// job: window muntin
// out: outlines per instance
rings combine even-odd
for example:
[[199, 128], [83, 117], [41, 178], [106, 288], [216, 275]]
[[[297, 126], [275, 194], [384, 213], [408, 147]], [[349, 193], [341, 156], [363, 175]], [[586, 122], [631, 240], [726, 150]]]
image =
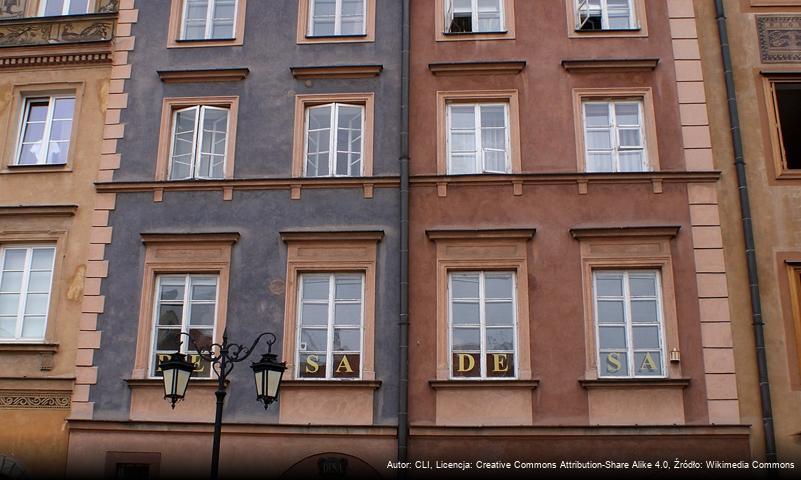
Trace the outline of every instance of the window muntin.
[[67, 163], [75, 105], [75, 96], [51, 96], [47, 97], [26, 97], [21, 120], [20, 135], [18, 142], [18, 151], [16, 157], [16, 165], [62, 165]]
[[298, 302], [297, 368], [296, 379], [361, 379], [364, 314], [364, 274], [344, 273], [334, 274], [304, 274], [300, 276]]
[[583, 116], [586, 162], [586, 172], [643, 172], [649, 170], [644, 130], [643, 104], [641, 100], [616, 100], [612, 101], [583, 101]]
[[448, 137], [447, 144], [448, 174], [505, 173], [510, 172], [510, 149], [508, 104], [475, 104], [455, 103], [448, 105], [447, 112]]
[[634, 11], [633, 0], [576, 0], [576, 30], [583, 31], [616, 30], [630, 30], [639, 28], [635, 18]]
[[49, 309], [55, 254], [55, 246], [44, 245], [31, 247], [23, 246], [8, 246], [0, 249], [0, 341], [40, 341], [44, 339]]
[[663, 318], [661, 281], [658, 270], [632, 270], [630, 271], [593, 271], [593, 288], [599, 377], [665, 377]]
[[180, 40], [199, 40], [234, 39], [236, 35], [235, 28], [238, 4], [238, 0], [185, 0], [182, 17]]
[[448, 286], [449, 296], [448, 306], [450, 359], [451, 365], [450, 372], [452, 378], [479, 378], [483, 379], [512, 378], [517, 377], [517, 337], [516, 278], [514, 272], [456, 272], [450, 273]]
[[39, 13], [40, 16], [52, 16], [75, 15], [91, 13], [90, 11], [92, 0], [42, 0]]
[[153, 352], [150, 369], [152, 377], [160, 377], [161, 373], [158, 367], [158, 362], [176, 351], [189, 355], [196, 366], [195, 377], [211, 377], [210, 364], [197, 355], [193, 344], [182, 333], [188, 334], [200, 348], [209, 347], [216, 337], [218, 290], [219, 277], [215, 275], [199, 274], [193, 275], [161, 275], [157, 277], [153, 318]]
[[229, 126], [229, 109], [210, 106], [194, 106], [177, 110], [173, 114], [173, 120], [169, 175], [169, 180], [200, 179], [223, 179], [225, 168]]
[[445, 33], [488, 33], [501, 32], [505, 29], [504, 8], [504, 0], [444, 0], [446, 8], [445, 23]]
[[309, 36], [313, 37], [366, 35], [367, 0], [309, 0], [310, 4], [309, 27]]
[[362, 176], [363, 169], [365, 118], [365, 106], [340, 103], [334, 103], [306, 108], [304, 171], [304, 176], [311, 177], [346, 176]]
[[779, 131], [784, 168], [790, 170], [801, 170], [801, 138], [798, 134], [798, 130], [801, 125], [801, 82], [775, 82], [774, 86], [776, 107], [776, 115], [779, 126]]

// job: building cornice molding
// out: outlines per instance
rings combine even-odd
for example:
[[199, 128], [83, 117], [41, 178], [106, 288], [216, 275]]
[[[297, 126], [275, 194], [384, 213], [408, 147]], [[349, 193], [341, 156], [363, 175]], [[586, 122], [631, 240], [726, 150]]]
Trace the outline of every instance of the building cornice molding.
[[655, 226], [622, 226], [600, 227], [582, 227], [572, 228], [570, 231], [572, 237], [578, 240], [588, 238], [608, 238], [637, 237], [659, 237], [676, 238], [681, 227], [672, 225], [657, 225]]
[[234, 82], [241, 81], [248, 77], [250, 70], [246, 67], [239, 67], [235, 68], [192, 69], [180, 70], [160, 70], [156, 72], [163, 83], [198, 83], [221, 82]]
[[197, 233], [179, 233], [157, 232], [151, 233], [140, 233], [142, 243], [146, 244], [161, 243], [159, 244], [179, 243], [183, 244], [190, 243], [223, 243], [232, 244], [238, 242], [240, 235], [238, 232], [219, 232]]
[[427, 237], [431, 240], [453, 240], [468, 239], [472, 240], [479, 239], [504, 239], [529, 240], [533, 238], [537, 230], [532, 227], [502, 227], [500, 228], [434, 228], [425, 230]]
[[364, 241], [379, 242], [384, 238], [384, 234], [383, 230], [358, 230], [354, 229], [336, 231], [308, 231], [304, 230], [290, 231], [280, 231], [282, 241], [287, 243], [294, 242], [323, 241]]
[[566, 71], [576, 73], [590, 73], [611, 72], [615, 73], [626, 72], [636, 72], [651, 71], [655, 70], [659, 62], [659, 58], [621, 58], [615, 59], [611, 58], [609, 59], [566, 59], [561, 61], [561, 65]]
[[491, 61], [432, 63], [427, 66], [433, 75], [441, 76], [474, 75], [515, 75], [520, 73], [526, 68], [527, 62], [524, 60], [510, 60], [508, 61]]
[[345, 79], [370, 78], [379, 76], [383, 70], [383, 65], [374, 64], [376, 65], [342, 65], [320, 66], [294, 66], [289, 68], [294, 78], [298, 80], [315, 79]]
[[49, 217], [70, 217], [75, 215], [78, 209], [78, 205], [0, 205], [0, 217], [7, 216], [26, 216]]

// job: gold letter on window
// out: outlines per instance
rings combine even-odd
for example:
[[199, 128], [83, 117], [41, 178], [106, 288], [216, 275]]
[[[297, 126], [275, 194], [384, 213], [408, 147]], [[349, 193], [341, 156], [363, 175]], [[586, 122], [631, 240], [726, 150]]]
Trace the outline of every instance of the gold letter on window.
[[316, 355], [309, 355], [306, 360], [306, 364], [305, 371], [307, 373], [311, 373], [311, 374], [319, 372], [318, 356]]

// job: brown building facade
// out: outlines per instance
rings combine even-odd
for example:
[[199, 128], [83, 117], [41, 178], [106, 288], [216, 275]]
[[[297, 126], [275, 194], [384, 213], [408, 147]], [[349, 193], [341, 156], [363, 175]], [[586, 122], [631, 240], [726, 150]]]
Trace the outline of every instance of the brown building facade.
[[75, 369], [78, 347], [96, 342], [94, 337], [79, 334], [83, 313], [94, 307], [83, 302], [83, 293], [98, 288], [90, 262], [90, 243], [102, 243], [103, 231], [91, 228], [102, 220], [94, 214], [94, 186], [105, 131], [103, 127], [112, 61], [117, 2], [108, 0], [61, 2], [42, 0], [2, 2], [0, 13], [0, 209], [0, 424], [0, 472], [11, 479], [19, 476], [46, 477], [63, 474], [67, 459], [68, 433], [66, 422], [73, 402], [87, 393], [78, 386], [83, 380]]
[[752, 215], [756, 267], [759, 283], [767, 372], [772, 412], [765, 411], [761, 406], [753, 313], [754, 307], [749, 296], [748, 268], [733, 143], [714, 2], [696, 2], [701, 48], [717, 166], [723, 173], [720, 185], [720, 209], [727, 266], [729, 291], [739, 293], [729, 297], [742, 422], [752, 425], [752, 451], [756, 457], [768, 456], [763, 418], [768, 416], [774, 428], [775, 454], [780, 461], [799, 461], [801, 457], [801, 393], [801, 309], [801, 276], [801, 167], [798, 144], [801, 104], [801, 2], [788, 0], [725, 0], [722, 4], [726, 18], [742, 143], [742, 152]]
[[502, 0], [495, 2], [417, 0], [412, 2], [410, 284], [410, 458], [452, 459], [540, 459], [686, 456], [690, 458], [748, 458], [748, 429], [740, 419], [717, 191], [719, 178], [712, 149], [693, 2], [689, 0], [600, 2]]

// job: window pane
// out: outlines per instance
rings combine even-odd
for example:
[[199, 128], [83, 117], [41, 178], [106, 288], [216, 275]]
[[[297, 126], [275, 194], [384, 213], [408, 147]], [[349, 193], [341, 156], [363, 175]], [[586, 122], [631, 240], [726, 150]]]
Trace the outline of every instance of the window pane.
[[652, 297], [656, 296], [656, 281], [655, 276], [646, 274], [644, 275], [632, 275], [630, 277], [630, 288], [631, 296], [636, 297]]
[[641, 151], [621, 152], [620, 155], [620, 172], [640, 172], [645, 170], [643, 159], [643, 152]]
[[51, 127], [50, 140], [55, 141], [68, 141], [70, 138], [72, 123], [70, 120], [54, 120]]
[[656, 376], [662, 375], [662, 362], [661, 355], [657, 350], [652, 352], [639, 352], [635, 354], [636, 375], [649, 376], [651, 375]]
[[355, 17], [344, 17], [343, 15], [340, 35], [359, 35], [364, 34], [364, 26], [363, 17], [359, 16]]
[[363, 15], [364, 8], [364, 4], [365, 0], [342, 0], [342, 16], [359, 16]]
[[10, 293], [19, 293], [21, 288], [23, 272], [4, 272], [0, 277], [0, 292]]
[[298, 373], [301, 378], [325, 378], [326, 374], [327, 359], [325, 354], [299, 354], [299, 368]]
[[485, 276], [485, 298], [490, 299], [510, 299], [513, 295], [513, 287], [512, 274], [499, 274], [487, 273]]
[[65, 164], [67, 161], [68, 143], [62, 143], [50, 142], [48, 154], [47, 163], [52, 165]]
[[198, 171], [198, 176], [206, 178], [222, 178], [226, 152], [227, 140], [228, 110], [213, 108], [203, 108], [203, 122], [200, 165]]
[[75, 99], [71, 97], [67, 97], [63, 98], [56, 98], [55, 100], [53, 116], [53, 120], [72, 120], [73, 116], [75, 103]]
[[216, 305], [212, 304], [192, 304], [190, 310], [190, 324], [193, 325], [214, 326]]
[[588, 127], [605, 127], [610, 126], [609, 113], [609, 108], [608, 104], [585, 103], [584, 107], [585, 115], [585, 125]]
[[43, 16], [59, 16], [63, 14], [64, 2], [66, 0], [46, 0]]
[[[37, 272], [35, 271], [30, 273], [28, 289], [29, 292], [38, 293], [47, 293], [50, 291], [51, 277], [51, 271], [43, 271]], [[14, 275], [14, 273], [9, 273], [9, 275]], [[0, 287], [0, 291], [3, 291], [2, 287]], [[16, 275], [21, 275], [17, 273]]]
[[26, 316], [24, 319], [21, 338], [30, 339], [36, 339], [44, 337], [45, 325], [45, 316]]
[[473, 106], [450, 106], [451, 124], [451, 129], [475, 129], [475, 111]]
[[457, 299], [479, 299], [479, 274], [451, 274], [452, 298]]
[[591, 150], [608, 150], [612, 148], [611, 131], [609, 130], [591, 130], [586, 133], [587, 148]]
[[612, 163], [612, 158], [611, 153], [588, 153], [587, 170], [589, 172], [613, 172]]
[[184, 38], [190, 40], [206, 39], [206, 23], [209, 5], [207, 0], [186, 0], [186, 16], [184, 20]]
[[451, 152], [476, 152], [476, 136], [474, 131], [453, 131], [451, 135]]
[[601, 352], [599, 359], [599, 363], [601, 372], [601, 376], [628, 376], [628, 362], [626, 354], [622, 352]]
[[306, 167], [306, 172], [307, 176], [325, 176], [329, 175], [329, 162], [331, 115], [332, 106], [327, 106], [323, 107], [317, 107], [308, 109], [307, 162]]
[[596, 274], [596, 292], [597, 296], [612, 297], [623, 297], [623, 277], [620, 275]]
[[633, 329], [633, 341], [635, 349], [660, 349], [659, 330], [657, 326], [650, 326], [646, 327], [636, 326]]
[[781, 133], [781, 137], [784, 156], [784, 167], [791, 170], [796, 170], [801, 169], [801, 137], [797, 134], [798, 130], [798, 125], [801, 125], [801, 83], [793, 82], [773, 83], [775, 89], [776, 101], [776, 109], [778, 114]]
[[180, 329], [172, 328], [167, 329], [163, 328], [159, 328], [157, 331], [157, 341], [156, 350], [170, 351], [173, 352], [178, 351], [180, 343]]
[[310, 304], [304, 304], [302, 307], [302, 312], [301, 323], [304, 325], [327, 325], [328, 313], [328, 305]]
[[452, 351], [480, 351], [480, 328], [453, 328], [453, 340]]
[[173, 144], [172, 159], [170, 171], [170, 180], [190, 178], [192, 175], [192, 170], [193, 156], [195, 144], [195, 129], [197, 114], [197, 107], [192, 109], [183, 111], [177, 113], [175, 119], [175, 123], [173, 127]]
[[14, 338], [16, 334], [16, 317], [0, 316], [0, 338]]
[[361, 345], [361, 331], [358, 329], [334, 329], [333, 348], [334, 351], [360, 351]]
[[452, 323], [455, 325], [479, 325], [479, 315], [480, 308], [478, 302], [472, 303], [454, 302], [452, 308], [452, 316], [453, 314]]
[[327, 331], [320, 329], [309, 329], [303, 328], [301, 336], [301, 351], [327, 351]]
[[497, 325], [514, 325], [514, 308], [512, 302], [507, 302], [503, 303], [486, 303], [486, 324], [490, 326]]
[[162, 278], [161, 285], [161, 291], [160, 300], [177, 300], [182, 301], [184, 296], [184, 285], [182, 281], [178, 284], [167, 284], [168, 280]]
[[50, 248], [41, 249], [37, 248], [32, 250], [31, 270], [51, 270], [53, 265], [54, 249]]
[[361, 304], [335, 304], [335, 319], [334, 323], [337, 325], [361, 325]]
[[631, 28], [629, 20], [629, 16], [628, 12], [610, 11], [608, 16], [609, 20], [609, 29], [627, 29]]
[[619, 132], [619, 141], [621, 147], [641, 147], [642, 145], [640, 131], [639, 129], [621, 129]]
[[336, 293], [335, 298], [338, 300], [361, 300], [362, 292], [362, 281], [361, 276], [352, 276], [336, 275], [335, 286]]
[[17, 271], [21, 271], [23, 270], [27, 252], [25, 249], [6, 249], [5, 252], [4, 267], [3, 267], [5, 271], [13, 270]]
[[328, 300], [329, 296], [329, 276], [317, 276], [305, 275], [302, 277], [303, 289], [303, 300]]
[[17, 315], [19, 307], [19, 294], [0, 294], [0, 315]]
[[180, 326], [182, 321], [183, 311], [183, 305], [166, 305], [162, 304], [159, 308], [158, 324], [165, 326]]
[[41, 143], [36, 143], [22, 146], [18, 163], [20, 165], [33, 165], [45, 162], [44, 154], [45, 150]]
[[627, 349], [625, 327], [610, 327], [604, 326], [599, 328], [599, 345], [602, 350], [609, 349]]
[[466, 155], [452, 155], [450, 159], [450, 169], [449, 173], [456, 175], [477, 173], [476, 162], [476, 154], [468, 154]]
[[204, 280], [198, 280], [192, 279], [192, 300], [197, 301], [216, 301], [216, 284], [209, 285], [201, 283]]
[[45, 126], [45, 122], [39, 123], [28, 123], [25, 128], [25, 132], [23, 138], [23, 142], [28, 143], [38, 142], [42, 140], [44, 134]]
[[615, 109], [618, 125], [623, 126], [640, 126], [639, 115], [639, 103], [615, 103]]
[[360, 168], [362, 145], [362, 107], [339, 106], [338, 115], [337, 149], [338, 153], [337, 170], [337, 175], [360, 175], [361, 166]]
[[657, 314], [657, 301], [649, 301], [633, 300], [631, 304], [631, 308], [632, 322], [637, 323], [656, 323], [658, 319]]
[[602, 300], [597, 302], [598, 308], [598, 319], [599, 323], [624, 323], [624, 305], [623, 301], [604, 301]]
[[514, 351], [514, 336], [512, 328], [488, 328], [486, 331], [486, 341], [487, 351]]
[[48, 293], [42, 294], [28, 294], [25, 303], [25, 315], [46, 315], [48, 308]]
[[209, 349], [213, 342], [213, 329], [191, 329], [188, 331], [191, 340], [189, 344], [190, 345], [189, 350], [194, 351], [195, 344], [201, 349]]

